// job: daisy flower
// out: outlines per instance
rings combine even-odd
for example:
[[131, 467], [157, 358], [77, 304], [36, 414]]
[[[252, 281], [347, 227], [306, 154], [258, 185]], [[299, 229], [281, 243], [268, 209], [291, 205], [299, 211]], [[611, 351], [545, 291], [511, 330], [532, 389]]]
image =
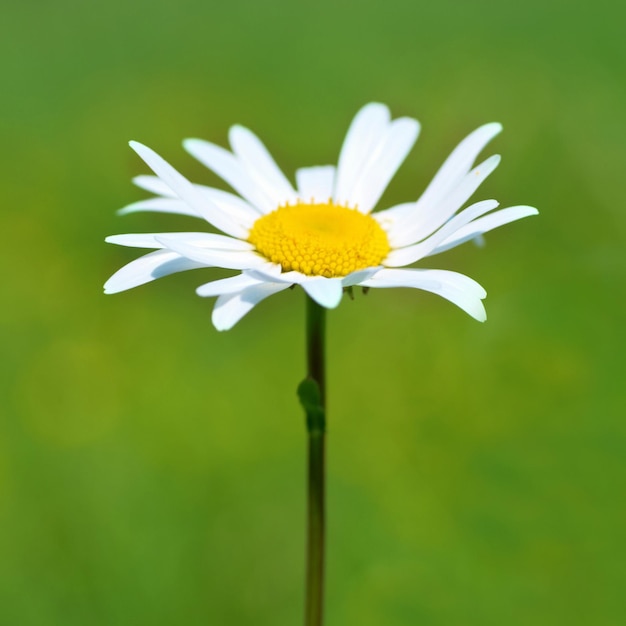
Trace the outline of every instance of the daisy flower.
[[155, 250], [125, 265], [105, 283], [105, 293], [120, 292], [176, 272], [209, 266], [239, 271], [236, 275], [204, 284], [196, 292], [203, 297], [217, 296], [211, 319], [218, 330], [228, 330], [259, 302], [294, 285], [300, 285], [312, 299], [325, 308], [336, 308], [346, 287], [412, 287], [441, 295], [481, 322], [487, 318], [482, 302], [487, 293], [476, 281], [460, 273], [439, 269], [405, 268], [420, 260], [456, 246], [504, 224], [537, 213], [533, 207], [516, 206], [494, 211], [499, 202], [485, 199], [460, 210], [501, 160], [497, 154], [472, 167], [477, 155], [502, 128], [496, 122], [479, 127], [456, 147], [419, 199], [372, 213], [385, 189], [418, 137], [420, 124], [412, 118], [391, 119], [387, 106], [372, 102], [361, 109], [352, 122], [340, 152], [338, 164], [302, 168], [295, 172], [296, 187], [288, 180], [261, 141], [249, 130], [236, 124], [229, 132], [231, 151], [197, 138], [184, 141], [184, 149], [223, 179], [238, 194], [191, 183], [151, 149], [137, 142], [129, 143], [157, 176], [136, 176], [134, 183], [157, 196], [121, 208], [121, 214], [150, 210], [200, 217], [224, 234], [192, 232], [112, 235], [106, 239], [108, 243]]

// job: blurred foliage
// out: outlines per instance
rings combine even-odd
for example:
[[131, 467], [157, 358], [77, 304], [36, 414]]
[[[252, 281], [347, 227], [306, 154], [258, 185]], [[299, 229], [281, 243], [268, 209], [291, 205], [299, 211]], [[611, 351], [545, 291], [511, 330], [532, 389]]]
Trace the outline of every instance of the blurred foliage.
[[4, 3], [0, 24], [3, 274], [0, 446], [0, 623], [18, 626], [294, 625], [301, 619], [304, 528], [304, 420], [294, 392], [303, 372], [303, 295], [298, 289], [270, 298], [229, 333], [217, 333], [210, 324], [211, 303], [194, 296], [194, 287], [220, 273], [210, 270], [177, 275], [117, 296], [102, 296], [102, 282], [137, 252], [103, 244], [106, 234], [197, 229], [192, 219], [154, 215], [115, 216], [115, 209], [146, 195], [129, 185], [130, 176], [147, 171], [125, 142], [143, 140], [197, 182], [218, 182], [180, 149], [180, 139], [197, 135], [225, 145], [228, 126], [239, 121], [258, 132], [288, 174], [303, 165], [335, 162], [349, 120], [363, 103], [377, 99], [423, 122], [423, 134], [380, 205], [416, 198], [454, 145], [478, 125], [497, 119], [506, 128], [487, 153], [502, 152], [504, 161], [475, 197], [537, 206], [542, 214], [489, 234], [483, 251], [470, 244], [430, 260], [427, 266], [461, 270], [486, 286], [489, 321], [482, 326], [436, 296], [409, 290], [380, 290], [344, 303], [329, 315], [329, 505], [328, 624], [370, 626], [588, 626], [624, 624], [626, 436], [623, 383], [625, 299], [626, 48], [623, 43], [624, 7], [615, 0], [576, 4], [559, 0], [412, 3], [408, 0], [294, 3], [285, 0], [216, 2], [45, 2]]

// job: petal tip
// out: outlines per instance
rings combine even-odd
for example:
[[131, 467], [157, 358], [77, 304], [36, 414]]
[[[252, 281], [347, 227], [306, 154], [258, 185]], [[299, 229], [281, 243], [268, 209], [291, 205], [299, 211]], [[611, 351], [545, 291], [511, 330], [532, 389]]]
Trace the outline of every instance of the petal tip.
[[338, 307], [341, 302], [343, 296], [339, 296], [337, 299], [330, 302], [326, 302], [323, 306], [328, 309], [334, 309]]
[[314, 300], [321, 306], [328, 309], [334, 309], [340, 304], [343, 294], [343, 288], [341, 279], [335, 278], [328, 278], [318, 277], [313, 279], [302, 282], [301, 285], [306, 292], [308, 296]]
[[487, 320], [487, 313], [481, 298], [477, 303], [476, 310], [471, 313], [473, 318], [477, 321], [484, 324]]
[[231, 139], [233, 135], [250, 134], [251, 132], [249, 129], [244, 126], [240, 124], [235, 124], [230, 127], [228, 132], [229, 138], [230, 139]]
[[235, 324], [237, 323], [238, 319], [233, 320], [229, 317], [223, 316], [219, 314], [219, 308], [216, 315], [216, 310], [214, 307], [211, 319], [213, 325], [218, 332], [223, 332], [232, 329]]
[[195, 148], [200, 144], [201, 144], [203, 140], [196, 138], [187, 138], [182, 141], [183, 148], [188, 152], [192, 153]]
[[382, 111], [389, 112], [389, 109], [387, 105], [381, 102], [376, 101], [372, 101], [362, 106], [359, 112], [363, 111], [372, 110], [377, 110]]
[[109, 295], [117, 293], [123, 290], [116, 288], [112, 283], [110, 278], [109, 280], [107, 280], [103, 286], [103, 292], [105, 295]]

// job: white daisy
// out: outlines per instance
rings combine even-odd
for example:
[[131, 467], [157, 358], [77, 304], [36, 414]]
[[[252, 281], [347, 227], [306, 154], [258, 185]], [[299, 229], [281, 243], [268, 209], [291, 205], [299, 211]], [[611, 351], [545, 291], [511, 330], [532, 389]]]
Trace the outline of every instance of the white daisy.
[[200, 296], [218, 296], [211, 319], [218, 330], [228, 330], [264, 298], [298, 284], [311, 298], [328, 309], [338, 306], [345, 287], [411, 287], [429, 291], [448, 299], [479, 321], [487, 319], [482, 301], [487, 292], [471, 278], [452, 271], [420, 268], [398, 269], [458, 245], [506, 223], [537, 213], [535, 208], [520, 205], [496, 211], [496, 200], [480, 201], [458, 212], [501, 160], [496, 154], [472, 169], [476, 156], [502, 128], [497, 122], [481, 126], [457, 146], [418, 200], [371, 213], [387, 186], [415, 142], [420, 128], [418, 121], [403, 117], [392, 121], [387, 106], [372, 102], [361, 109], [353, 120], [342, 147], [337, 165], [309, 167], [296, 170], [296, 189], [284, 175], [262, 143], [250, 130], [240, 126], [231, 127], [229, 136], [232, 152], [197, 138], [184, 141], [186, 150], [230, 185], [239, 195], [189, 182], [151, 149], [136, 142], [129, 143], [157, 176], [136, 176], [134, 183], [158, 196], [134, 203], [119, 212], [153, 211], [183, 214], [202, 218], [225, 234], [198, 232], [115, 235], [105, 241], [125, 246], [155, 249], [118, 270], [105, 284], [105, 293], [117, 293], [179, 271], [216, 266], [239, 271], [235, 276], [206, 283], [196, 290]]

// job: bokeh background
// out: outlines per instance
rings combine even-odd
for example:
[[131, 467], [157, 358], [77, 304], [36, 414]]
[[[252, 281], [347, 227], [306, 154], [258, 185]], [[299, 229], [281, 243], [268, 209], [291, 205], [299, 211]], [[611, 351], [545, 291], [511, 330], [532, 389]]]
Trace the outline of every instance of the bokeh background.
[[210, 322], [211, 302], [194, 296], [194, 287], [221, 274], [211, 270], [188, 272], [115, 296], [102, 296], [101, 283], [139, 251], [104, 245], [106, 234], [198, 229], [193, 219], [151, 214], [116, 217], [115, 209], [147, 195], [130, 184], [131, 176], [149, 171], [127, 146], [129, 138], [146, 142], [197, 182], [222, 185], [182, 150], [180, 139], [195, 135], [225, 145], [229, 125], [240, 122], [257, 131], [289, 175], [299, 166], [335, 162], [347, 125], [358, 108], [372, 99], [388, 103], [394, 115], [415, 115], [424, 127], [417, 145], [386, 194], [380, 206], [416, 198], [456, 143], [483, 122], [501, 121], [505, 129], [484, 154], [503, 153], [503, 163], [474, 197], [538, 206], [542, 214], [492, 232], [483, 251], [468, 243], [423, 265], [463, 271], [486, 286], [489, 321], [483, 326], [437, 296], [410, 290], [380, 290], [344, 303], [329, 315], [329, 547], [327, 612], [329, 625], [423, 626], [615, 626], [626, 622], [624, 359], [626, 84], [625, 10], [618, 0], [495, 2], [334, 1], [124, 2], [8, 0], [0, 10], [3, 305], [0, 309], [0, 623], [7, 626], [292, 625], [301, 621], [304, 526], [304, 427], [294, 391], [304, 372], [303, 295], [297, 289], [272, 297], [228, 333], [216, 333]]

